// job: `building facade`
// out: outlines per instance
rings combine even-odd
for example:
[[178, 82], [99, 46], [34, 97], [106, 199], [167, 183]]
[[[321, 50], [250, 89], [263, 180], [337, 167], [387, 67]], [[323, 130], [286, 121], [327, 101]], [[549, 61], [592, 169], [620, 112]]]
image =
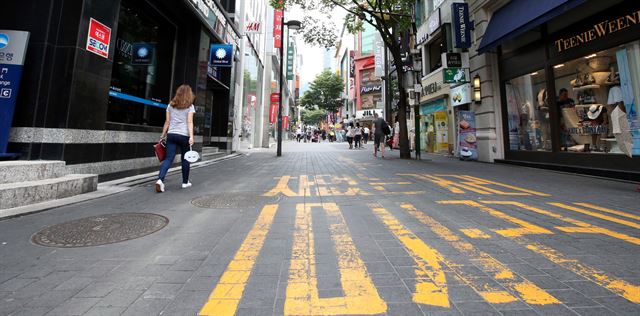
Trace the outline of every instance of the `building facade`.
[[31, 33], [8, 151], [21, 154], [21, 159], [38, 160], [64, 160], [72, 173], [94, 173], [111, 176], [157, 166], [152, 146], [158, 140], [164, 121], [165, 109], [177, 86], [188, 83], [194, 89], [196, 110], [194, 131], [198, 150], [203, 146], [216, 146], [223, 150], [232, 150], [235, 68], [210, 67], [211, 44], [233, 44], [231, 65], [238, 61], [240, 33], [238, 26], [229, 18], [225, 7], [215, 0], [187, 0], [179, 1], [157, 0], [111, 0], [106, 1], [61, 1], [43, 5], [38, 1], [8, 2], [0, 13], [1, 29], [25, 30]]

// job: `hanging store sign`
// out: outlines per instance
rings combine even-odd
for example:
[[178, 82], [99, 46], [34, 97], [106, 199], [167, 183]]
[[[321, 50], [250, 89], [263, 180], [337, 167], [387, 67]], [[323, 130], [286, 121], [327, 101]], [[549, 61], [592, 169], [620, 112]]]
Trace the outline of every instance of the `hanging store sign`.
[[274, 44], [274, 48], [281, 48], [282, 46], [282, 34], [283, 28], [282, 30], [283, 25], [282, 25], [284, 14], [285, 13], [281, 10], [275, 10], [274, 13], [274, 23], [273, 32]]
[[465, 104], [472, 102], [471, 95], [472, 90], [471, 85], [467, 83], [450, 89], [449, 95], [451, 104], [453, 107]]
[[105, 58], [109, 59], [109, 47], [111, 30], [112, 29], [92, 18], [90, 18], [89, 29], [88, 33], [86, 46], [86, 50]]
[[212, 67], [232, 67], [233, 57], [233, 45], [227, 44], [212, 44], [210, 48], [210, 57], [209, 62]]
[[24, 62], [30, 33], [24, 31], [0, 30], [0, 157], [6, 155], [10, 131], [12, 126], [12, 121], [15, 109], [22, 72]]
[[427, 21], [428, 29], [428, 34], [430, 35], [440, 28], [441, 22], [440, 10], [439, 8], [433, 12], [429, 17]]
[[292, 43], [291, 42], [287, 50], [287, 71], [286, 76], [287, 80], [293, 80], [294, 57], [294, 48]]
[[456, 68], [463, 67], [462, 55], [459, 53], [445, 53], [444, 55], [446, 67], [449, 68]]
[[349, 73], [350, 78], [355, 78], [355, 51], [350, 51], [349, 53], [350, 71], [350, 75]]
[[246, 23], [245, 28], [245, 34], [257, 34], [261, 33], [261, 22], [257, 21], [250, 21]]
[[285, 130], [289, 128], [289, 116], [283, 116], [282, 121], [282, 128]]
[[457, 84], [461, 83], [465, 83], [469, 82], [469, 77], [470, 77], [468, 68], [447, 68], [443, 69], [443, 82], [446, 83], [453, 83]]
[[270, 97], [270, 106], [269, 119], [271, 124], [276, 123], [278, 112], [279, 103], [280, 97], [279, 93], [272, 93]]
[[452, 17], [453, 31], [455, 40], [454, 47], [466, 49], [471, 47], [471, 24], [469, 20], [469, 8], [467, 3], [453, 3], [451, 6]]
[[380, 77], [384, 76], [384, 52], [385, 46], [382, 39], [380, 34], [376, 32], [374, 36], [374, 48], [375, 70], [374, 72], [376, 77]]

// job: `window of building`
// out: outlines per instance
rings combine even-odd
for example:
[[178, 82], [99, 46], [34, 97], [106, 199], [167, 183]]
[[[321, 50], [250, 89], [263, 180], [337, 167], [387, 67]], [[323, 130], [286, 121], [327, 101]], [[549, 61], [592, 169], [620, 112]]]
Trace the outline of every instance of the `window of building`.
[[436, 70], [442, 66], [442, 61], [441, 54], [446, 52], [446, 47], [442, 36], [440, 36], [427, 45], [428, 65], [426, 73], [427, 74]]
[[121, 4], [116, 39], [116, 51], [114, 59], [107, 117], [107, 121], [122, 123], [141, 125], [162, 126], [165, 119], [165, 109], [171, 94], [171, 84], [174, 49], [175, 27], [144, 1], [123, 0]]
[[505, 88], [507, 105], [509, 140], [509, 149], [514, 150], [549, 151], [552, 149], [549, 108], [546, 88], [545, 71], [541, 69], [529, 74], [515, 78], [506, 82]]
[[616, 137], [616, 132], [623, 128], [627, 134], [630, 130], [638, 130], [637, 120], [621, 124], [614, 113], [615, 108], [632, 115], [638, 112], [638, 104], [632, 100], [640, 98], [639, 78], [640, 74], [637, 70], [640, 60], [640, 48], [639, 41], [598, 52], [554, 66], [555, 85], [558, 90], [556, 103], [560, 118], [560, 146], [562, 151], [597, 153], [624, 153], [620, 136]]
[[375, 35], [377, 31], [373, 26], [365, 22], [363, 26], [365, 30], [361, 32], [361, 55], [363, 56], [370, 55], [374, 53], [374, 43]]

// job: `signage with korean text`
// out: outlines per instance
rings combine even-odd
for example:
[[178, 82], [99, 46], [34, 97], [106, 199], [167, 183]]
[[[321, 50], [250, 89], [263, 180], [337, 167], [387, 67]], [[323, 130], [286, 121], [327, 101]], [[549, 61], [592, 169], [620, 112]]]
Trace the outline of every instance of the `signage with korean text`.
[[294, 57], [294, 50], [293, 43], [290, 43], [290, 44], [287, 50], [287, 69], [286, 76], [287, 80], [293, 80]]
[[350, 73], [350, 78], [355, 78], [355, 51], [351, 50], [349, 53]]
[[472, 90], [471, 85], [467, 83], [450, 89], [449, 95], [451, 104], [453, 107], [458, 106], [464, 104], [471, 103], [471, 94]]
[[276, 123], [278, 114], [278, 110], [280, 97], [279, 93], [272, 93], [270, 97], [270, 105], [269, 120], [271, 124]]
[[282, 46], [282, 37], [283, 27], [282, 23], [284, 15], [284, 12], [281, 10], [275, 10], [274, 13], [274, 23], [273, 32], [274, 44], [274, 48], [281, 48]]
[[447, 68], [443, 69], [443, 82], [446, 83], [465, 83], [469, 82], [469, 69], [467, 68]]
[[458, 153], [461, 160], [477, 160], [478, 158], [477, 146], [476, 125], [475, 113], [472, 111], [457, 111], [458, 118], [457, 122], [458, 136]]
[[90, 18], [89, 29], [88, 33], [86, 46], [86, 50], [105, 58], [109, 59], [109, 46], [110, 40], [111, 30], [112, 29], [92, 18]]
[[30, 33], [24, 31], [4, 30], [0, 30], [0, 157], [6, 155], [10, 131], [14, 114], [26, 51], [28, 44]]
[[454, 47], [459, 48], [465, 49], [471, 47], [471, 25], [469, 19], [469, 8], [467, 3], [453, 3], [451, 8], [452, 16], [453, 31], [455, 40]]
[[261, 22], [259, 21], [247, 21], [245, 27], [245, 34], [257, 34], [261, 33]]
[[440, 12], [441, 14], [439, 7], [438, 9], [433, 11], [433, 12], [429, 17], [427, 21], [428, 29], [428, 34], [430, 35], [440, 28], [441, 23]]
[[212, 44], [210, 50], [210, 65], [213, 67], [232, 67], [233, 57], [233, 45], [227, 44]]
[[462, 55], [459, 53], [445, 53], [444, 55], [446, 67], [449, 68], [456, 68], [463, 67]]

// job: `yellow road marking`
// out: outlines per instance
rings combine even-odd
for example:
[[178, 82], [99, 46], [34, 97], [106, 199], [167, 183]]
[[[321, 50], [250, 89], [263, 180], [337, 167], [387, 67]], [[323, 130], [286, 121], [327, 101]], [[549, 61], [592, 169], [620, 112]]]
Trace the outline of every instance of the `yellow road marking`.
[[561, 203], [548, 203], [548, 204], [561, 208], [573, 211], [587, 215], [616, 223], [627, 226], [637, 229], [640, 229], [640, 224], [625, 220], [613, 217], [599, 213], [568, 205]]
[[[377, 314], [386, 312], [388, 306], [380, 297], [352, 240], [344, 219], [338, 207], [335, 203], [297, 204], [296, 211], [294, 240], [284, 310], [284, 315], [327, 315], [350, 314]], [[344, 297], [319, 298], [315, 258], [315, 252], [311, 208], [320, 207], [327, 213], [332, 238], [338, 258], [338, 264]]]
[[[480, 185], [487, 185], [489, 184], [506, 188], [525, 193], [532, 195], [543, 196], [551, 196], [548, 194], [544, 193], [522, 188], [520, 187], [505, 184], [476, 177], [465, 175], [438, 175], [441, 176], [449, 176], [473, 181], [473, 183]], [[498, 194], [513, 195], [521, 195], [508, 192], [503, 192]], [[489, 189], [485, 187], [484, 189]]]
[[569, 259], [562, 254], [551, 248], [537, 243], [530, 243], [525, 247], [545, 257], [550, 261], [555, 263], [573, 272], [602, 286], [636, 304], [640, 304], [640, 287], [629, 283], [623, 280], [612, 277], [602, 271], [581, 263], [574, 259]]
[[600, 234], [625, 241], [633, 244], [640, 245], [640, 238], [634, 237], [607, 229], [603, 228], [584, 222], [563, 216], [543, 209], [527, 205], [522, 203], [509, 201], [482, 201], [486, 204], [505, 205], [510, 205], [541, 214], [570, 223], [577, 227], [566, 227], [556, 226], [555, 228], [567, 233], [585, 233]]
[[418, 179], [423, 181], [432, 182], [448, 190], [452, 193], [459, 194], [464, 194], [465, 192], [461, 189], [455, 186], [456, 183], [453, 182], [448, 180], [442, 179], [431, 179], [419, 174], [397, 174], [400, 176], [410, 176]]
[[291, 176], [282, 176], [274, 188], [262, 195], [268, 197], [275, 196], [279, 194], [282, 194], [289, 197], [299, 196], [295, 192], [290, 189], [289, 190], [288, 184], [291, 178]]
[[602, 207], [588, 203], [575, 203], [573, 204], [577, 205], [597, 210], [610, 213], [621, 216], [637, 220], [640, 220], [640, 216], [635, 215], [611, 209]]
[[[525, 278], [517, 276], [507, 267], [487, 253], [479, 250], [470, 243], [463, 240], [446, 227], [434, 219], [419, 211], [412, 204], [402, 204], [401, 206], [422, 223], [430, 228], [433, 232], [446, 241], [453, 247], [461, 253], [473, 259], [470, 259], [486, 273], [494, 276], [495, 279], [500, 280], [502, 285], [517, 295], [528, 304], [538, 305], [559, 304], [560, 302], [554, 297]], [[487, 290], [491, 287], [486, 285], [477, 292], [489, 303], [503, 303], [517, 300], [509, 293], [498, 290]], [[483, 234], [481, 230], [476, 230]]]
[[447, 201], [437, 201], [438, 204], [453, 205], [465, 205], [477, 208], [493, 216], [520, 226], [519, 228], [499, 229], [492, 229], [496, 233], [506, 237], [511, 237], [520, 236], [528, 234], [554, 234], [551, 231], [523, 220], [513, 217], [502, 212], [486, 206], [474, 201], [468, 200], [451, 200]]
[[[444, 178], [430, 175], [424, 175], [424, 177], [428, 179], [432, 182], [450, 190], [453, 193], [458, 193], [454, 188], [458, 187], [462, 189], [484, 195], [488, 195], [492, 193], [482, 187], [478, 188], [473, 186], [469, 186], [459, 182], [455, 182], [451, 180], [445, 179]], [[464, 191], [460, 192], [464, 194]]]
[[477, 239], [488, 239], [492, 237], [479, 229], [473, 229], [469, 228], [471, 229], [460, 229], [461, 232], [470, 238]]
[[266, 238], [278, 208], [277, 205], [270, 204], [264, 206], [256, 222], [225, 271], [217, 285], [210, 295], [208, 301], [200, 310], [199, 315], [234, 315], [236, 311], [246, 285], [254, 265]]
[[314, 194], [317, 195], [319, 194], [316, 186], [316, 182], [312, 180], [313, 181], [309, 181], [307, 175], [300, 175], [299, 179], [299, 185], [298, 196], [304, 196], [308, 197]]
[[[621, 296], [634, 303], [640, 304], [640, 287], [629, 283], [623, 280], [612, 277], [602, 271], [582, 263], [577, 260], [568, 258], [561, 253], [550, 247], [530, 241], [524, 237], [518, 236], [507, 236], [522, 246], [530, 250], [543, 256], [548, 260], [561, 266], [566, 269], [591, 281], [611, 291], [616, 294]], [[483, 205], [476, 203], [467, 205], [478, 208]]]
[[448, 292], [448, 288], [445, 274], [440, 264], [444, 259], [438, 251], [430, 247], [404, 226], [390, 213], [385, 209], [377, 204], [368, 204], [372, 210], [387, 227], [403, 244], [408, 249], [411, 256], [416, 263], [416, 288], [413, 297], [413, 302], [417, 303], [443, 307], [450, 307]]
[[378, 185], [382, 186], [387, 185], [409, 185], [414, 183], [412, 182], [404, 181], [400, 181], [398, 182], [372, 182], [369, 184], [373, 186]]

